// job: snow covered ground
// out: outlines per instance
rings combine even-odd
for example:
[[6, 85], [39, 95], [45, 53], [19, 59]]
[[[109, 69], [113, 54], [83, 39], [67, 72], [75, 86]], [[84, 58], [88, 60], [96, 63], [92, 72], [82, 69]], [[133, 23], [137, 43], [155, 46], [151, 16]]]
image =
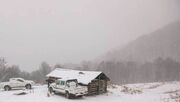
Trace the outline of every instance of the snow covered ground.
[[[121, 85], [123, 86], [118, 85], [114, 85], [108, 86], [108, 93], [102, 95], [92, 96], [86, 96], [81, 98], [71, 99], [66, 99], [64, 96], [60, 95], [52, 95], [49, 97], [47, 97], [47, 86], [35, 86], [33, 90], [18, 90], [6, 91], [0, 90], [0, 102], [112, 102], [110, 101], [115, 102], [180, 102], [180, 82], [168, 82], [166, 83], [151, 83], [141, 84], [137, 84]], [[24, 95], [14, 95], [22, 91], [28, 93]]]

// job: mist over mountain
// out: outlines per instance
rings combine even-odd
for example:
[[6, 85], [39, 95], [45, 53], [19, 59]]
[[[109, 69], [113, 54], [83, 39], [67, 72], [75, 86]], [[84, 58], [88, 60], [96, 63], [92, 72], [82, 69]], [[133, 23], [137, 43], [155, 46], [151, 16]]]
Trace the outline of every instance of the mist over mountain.
[[98, 70], [102, 71], [108, 75], [113, 83], [121, 84], [128, 83], [135, 83], [148, 82], [169, 81], [178, 81], [180, 76], [180, 45], [179, 47], [180, 41], [180, 21], [178, 21], [170, 24], [149, 34], [142, 36], [131, 42], [125, 46], [118, 49], [110, 52], [101, 57], [95, 61], [95, 69]]
[[177, 61], [180, 62], [180, 45], [179, 47], [180, 41], [180, 21], [178, 21], [170, 24], [149, 34], [145, 35], [142, 36], [135, 40], [123, 47], [119, 49], [108, 53], [102, 57], [101, 57], [100, 61], [104, 60], [105, 61], [117, 61], [115, 62], [124, 61], [130, 61], [141, 62], [154, 61], [152, 60], [159, 58], [157, 57], [166, 58], [172, 58], [172, 59]]

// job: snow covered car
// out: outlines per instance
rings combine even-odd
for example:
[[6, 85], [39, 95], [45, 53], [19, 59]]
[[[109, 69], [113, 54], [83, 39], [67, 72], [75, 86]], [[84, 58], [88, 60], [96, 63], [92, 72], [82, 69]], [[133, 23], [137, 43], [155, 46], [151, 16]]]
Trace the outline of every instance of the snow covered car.
[[50, 84], [49, 89], [50, 93], [54, 92], [55, 93], [60, 93], [65, 95], [68, 99], [72, 97], [80, 97], [84, 96], [87, 92], [85, 88], [81, 86], [78, 85], [77, 79], [59, 79], [54, 83]]
[[12, 89], [13, 88], [20, 88], [25, 87], [26, 89], [30, 89], [33, 87], [31, 86], [35, 84], [33, 81], [29, 80], [25, 80], [22, 78], [10, 78], [8, 82], [1, 82], [0, 84], [0, 88], [4, 88], [5, 91], [8, 91]]

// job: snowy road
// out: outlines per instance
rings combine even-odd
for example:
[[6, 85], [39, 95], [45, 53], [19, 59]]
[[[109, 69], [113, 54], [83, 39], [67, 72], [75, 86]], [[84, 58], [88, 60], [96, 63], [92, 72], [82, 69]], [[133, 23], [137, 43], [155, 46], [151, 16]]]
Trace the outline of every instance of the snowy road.
[[[122, 92], [122, 91], [124, 87], [120, 86], [116, 86], [110, 87], [108, 89], [108, 93], [102, 95], [92, 96], [87, 96], [82, 98], [72, 99], [66, 99], [64, 96], [60, 95], [52, 95], [49, 97], [47, 97], [47, 87], [45, 86], [38, 86], [34, 87], [34, 90], [28, 91], [30, 90], [26, 90], [24, 91], [28, 93], [25, 95], [13, 95], [20, 92], [22, 92], [22, 90], [3, 91], [2, 89], [0, 92], [0, 102], [167, 102], [165, 101], [174, 102], [180, 102], [180, 101], [176, 101], [180, 99], [180, 94], [179, 96], [180, 90], [180, 82], [174, 82], [170, 83], [156, 83], [142, 84], [138, 84], [124, 85], [129, 88], [127, 92]], [[134, 94], [131, 92], [136, 92], [133, 90], [140, 90], [143, 92]], [[174, 99], [173, 99], [172, 95], [176, 95]]]

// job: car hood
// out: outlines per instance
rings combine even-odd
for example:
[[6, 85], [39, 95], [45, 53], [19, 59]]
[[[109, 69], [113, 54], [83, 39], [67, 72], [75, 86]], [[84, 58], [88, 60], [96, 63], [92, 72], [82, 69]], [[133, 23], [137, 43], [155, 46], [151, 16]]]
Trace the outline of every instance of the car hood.
[[0, 82], [0, 85], [3, 85], [9, 83], [7, 82]]

